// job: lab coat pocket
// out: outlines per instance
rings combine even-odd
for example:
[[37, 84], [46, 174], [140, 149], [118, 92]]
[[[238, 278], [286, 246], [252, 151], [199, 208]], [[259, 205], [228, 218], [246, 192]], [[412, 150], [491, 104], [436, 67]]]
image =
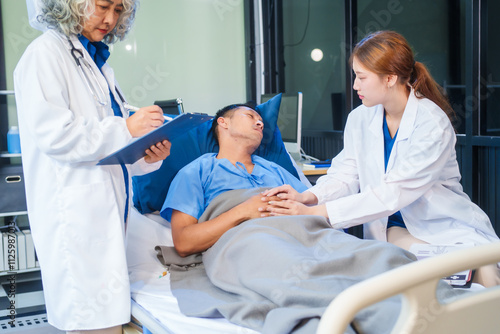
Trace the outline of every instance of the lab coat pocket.
[[114, 194], [113, 187], [111, 180], [105, 180], [100, 182], [83, 185], [77, 185], [64, 188], [62, 196], [62, 200], [64, 208], [63, 213], [65, 216], [64, 220], [68, 225], [68, 232], [73, 240], [77, 243], [92, 244], [107, 241], [115, 235], [121, 234], [121, 227], [122, 221]]

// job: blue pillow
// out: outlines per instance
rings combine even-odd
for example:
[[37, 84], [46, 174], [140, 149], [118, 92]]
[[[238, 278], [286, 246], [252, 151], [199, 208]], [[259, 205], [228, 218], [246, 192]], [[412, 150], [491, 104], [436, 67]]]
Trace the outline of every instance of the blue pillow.
[[[133, 177], [133, 198], [134, 206], [143, 214], [160, 211], [165, 199], [172, 180], [180, 169], [205, 153], [218, 152], [219, 148], [211, 131], [212, 120], [201, 124], [188, 132], [171, 140], [172, 145], [170, 155], [165, 160], [160, 168], [156, 171], [145, 175]], [[266, 102], [257, 106], [256, 109], [263, 119], [264, 125], [263, 139], [255, 154], [280, 165], [299, 179], [297, 172], [286, 150], [279, 130], [276, 125], [281, 101], [281, 93]]]

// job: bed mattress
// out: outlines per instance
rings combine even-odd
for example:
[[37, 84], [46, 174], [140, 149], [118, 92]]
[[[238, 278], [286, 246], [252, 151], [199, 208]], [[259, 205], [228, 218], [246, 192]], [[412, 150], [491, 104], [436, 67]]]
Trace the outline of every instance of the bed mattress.
[[132, 306], [132, 315], [153, 333], [157, 334], [164, 333], [185, 333], [222, 334], [226, 333], [249, 334], [258, 333], [252, 330], [235, 325], [222, 318], [215, 319], [187, 317], [180, 312], [176, 299], [171, 292], [168, 272], [158, 260], [154, 249], [155, 245], [173, 245], [169, 222], [156, 214], [142, 215], [133, 207], [127, 226], [126, 236], [128, 265], [131, 288]]

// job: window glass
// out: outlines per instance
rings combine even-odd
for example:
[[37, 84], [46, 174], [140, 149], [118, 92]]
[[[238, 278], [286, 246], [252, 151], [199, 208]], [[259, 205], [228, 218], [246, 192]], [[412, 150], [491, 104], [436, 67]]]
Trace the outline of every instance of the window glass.
[[464, 0], [446, 1], [422, 0], [417, 1], [403, 0], [377, 1], [373, 0], [358, 0], [358, 23], [356, 32], [358, 41], [371, 32], [379, 30], [393, 30], [403, 35], [414, 50], [416, 60], [425, 64], [438, 84], [444, 88], [458, 117], [455, 127], [460, 134], [465, 132], [465, 113], [464, 109], [465, 93], [464, 47], [465, 43], [464, 26]]
[[489, 0], [487, 3], [487, 13], [488, 19], [487, 36], [482, 37], [486, 41], [487, 55], [486, 73], [481, 77], [486, 83], [486, 91], [479, 97], [482, 98], [486, 97], [486, 101], [485, 119], [480, 120], [483, 135], [496, 136], [500, 136], [500, 67], [499, 63], [500, 55], [500, 35], [498, 29], [497, 15], [500, 9], [500, 2], [496, 0]]
[[344, 17], [345, 13], [343, 1], [319, 0], [310, 1], [298, 0], [283, 1], [283, 47], [285, 67], [285, 87], [286, 93], [294, 93], [300, 90], [303, 94], [303, 128], [325, 130], [343, 130], [342, 113], [345, 97], [345, 68]]
[[[285, 90], [289, 93], [299, 91], [304, 92], [303, 113], [303, 128], [310, 130], [343, 130], [345, 118], [345, 90], [353, 87], [346, 87], [346, 71], [345, 36], [345, 10], [343, 1], [317, 0], [313, 1], [291, 0], [283, 2], [283, 47], [285, 67]], [[465, 0], [445, 1], [423, 0], [418, 1], [402, 0], [377, 1], [373, 0], [357, 0], [356, 24], [356, 42], [371, 32], [379, 30], [394, 30], [402, 34], [408, 41], [414, 50], [417, 60], [425, 64], [438, 84], [444, 88], [457, 115], [457, 120], [454, 125], [458, 133], [465, 133], [465, 49], [464, 16]], [[500, 92], [497, 97], [492, 93], [488, 101], [497, 106], [500, 99]], [[491, 40], [496, 47], [496, 54], [491, 54], [491, 58], [499, 59], [500, 53], [498, 45]], [[362, 103], [353, 92], [354, 107]], [[490, 16], [497, 11], [489, 10]], [[495, 41], [500, 38], [497, 33]], [[500, 78], [494, 79], [497, 83]]]
[[[110, 46], [111, 55], [108, 61], [112, 68], [123, 92], [129, 103], [138, 106], [150, 105], [157, 100], [166, 100], [179, 97], [183, 99], [185, 112], [199, 112], [213, 114], [222, 106], [246, 99], [245, 49], [243, 1], [231, 1], [228, 5], [210, 1], [188, 0], [190, 1], [142, 1], [136, 15], [136, 20], [131, 31], [124, 40]], [[6, 66], [7, 89], [13, 90], [13, 71], [25, 49], [34, 38], [41, 34], [29, 25], [25, 0], [0, 1], [2, 8], [2, 23], [4, 35]], [[17, 123], [14, 97], [9, 97], [9, 121], [13, 124]], [[166, 15], [166, 13], [182, 13], [179, 15]]]

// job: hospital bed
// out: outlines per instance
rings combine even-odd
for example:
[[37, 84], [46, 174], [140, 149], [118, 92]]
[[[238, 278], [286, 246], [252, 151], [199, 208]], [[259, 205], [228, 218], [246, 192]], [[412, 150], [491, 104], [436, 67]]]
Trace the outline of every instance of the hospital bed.
[[[480, 288], [468, 297], [445, 306], [436, 305], [435, 288], [439, 279], [460, 271], [477, 267], [489, 263], [500, 263], [500, 243], [454, 252], [410, 264], [390, 271], [357, 284], [346, 290], [335, 298], [325, 312], [318, 328], [318, 333], [342, 333], [358, 311], [381, 300], [397, 294], [403, 294], [403, 307], [393, 333], [497, 333], [500, 329], [500, 318], [497, 313], [500, 308], [500, 287], [488, 289]], [[142, 214], [133, 207], [127, 226], [127, 253], [132, 301], [132, 316], [153, 334], [173, 333], [232, 334], [252, 334], [257, 332], [233, 324], [224, 319], [214, 319], [187, 317], [180, 312], [177, 302], [170, 289], [169, 274], [157, 258], [156, 245], [173, 245], [170, 227], [170, 223], [155, 213]], [[209, 131], [207, 126], [204, 132], [200, 131], [189, 141], [172, 144], [172, 150], [179, 148], [179, 152], [170, 153], [177, 159], [183, 154], [195, 152], [203, 153], [206, 145], [197, 146], [199, 142], [204, 142]], [[262, 107], [261, 114], [268, 129], [272, 118], [279, 111], [280, 95], [257, 107]], [[166, 182], [163, 176], [149, 183], [154, 190], [157, 184]], [[282, 145], [280, 136], [267, 142]], [[301, 171], [294, 165], [302, 181], [308, 183]], [[151, 198], [149, 190], [143, 192]]]
[[[403, 293], [404, 306], [393, 333], [497, 333], [500, 328], [500, 318], [497, 313], [500, 308], [500, 287], [487, 289], [479, 289], [470, 296], [445, 306], [435, 305], [434, 293], [438, 279], [462, 270], [490, 263], [500, 262], [500, 243], [470, 249], [458, 251], [419, 261], [393, 270], [357, 284], [346, 290], [335, 299], [327, 309], [319, 325], [318, 333], [342, 333], [358, 311], [367, 306], [395, 294]], [[257, 332], [230, 323], [224, 319], [208, 319], [187, 317], [180, 312], [175, 298], [170, 291], [169, 275], [156, 257], [155, 245], [173, 245], [169, 223], [157, 214], [142, 215], [134, 208], [127, 226], [127, 250], [132, 298], [132, 316], [153, 334], [172, 333], [192, 333], [217, 334], [221, 333], [250, 334]]]

